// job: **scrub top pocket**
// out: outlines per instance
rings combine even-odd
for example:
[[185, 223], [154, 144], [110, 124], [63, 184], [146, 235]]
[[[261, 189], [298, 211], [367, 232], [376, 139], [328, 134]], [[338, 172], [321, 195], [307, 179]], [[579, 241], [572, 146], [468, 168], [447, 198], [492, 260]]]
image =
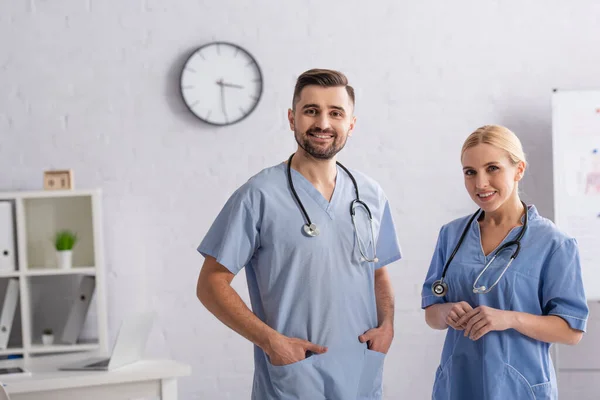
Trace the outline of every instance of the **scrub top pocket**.
[[299, 400], [303, 399], [326, 400], [324, 396], [324, 384], [321, 375], [315, 367], [314, 363], [318, 355], [312, 355], [302, 360], [291, 364], [280, 366], [275, 366], [267, 362], [267, 366], [275, 391], [278, 395], [277, 399], [286, 400]]
[[502, 394], [503, 399], [497, 398], [495, 396], [494, 400], [512, 399], [547, 400], [555, 400], [557, 397], [552, 385], [551, 382], [547, 382], [539, 384], [531, 385], [519, 371], [509, 364], [504, 364], [504, 377], [505, 381], [503, 385], [504, 389], [498, 392]]
[[380, 400], [382, 397], [382, 379], [385, 354], [367, 349], [365, 349], [363, 367], [359, 383], [357, 400]]

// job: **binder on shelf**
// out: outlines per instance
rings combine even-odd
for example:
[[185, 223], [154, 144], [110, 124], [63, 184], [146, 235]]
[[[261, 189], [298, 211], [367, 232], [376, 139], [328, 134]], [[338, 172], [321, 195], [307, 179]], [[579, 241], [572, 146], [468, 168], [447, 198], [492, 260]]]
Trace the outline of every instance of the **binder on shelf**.
[[0, 271], [12, 271], [16, 270], [15, 253], [14, 224], [12, 208], [12, 203], [7, 201], [0, 201]]
[[61, 342], [67, 344], [75, 344], [79, 336], [86, 318], [91, 300], [95, 287], [95, 276], [83, 276], [78, 290], [74, 294], [75, 298], [74, 298], [62, 333]]
[[19, 292], [19, 284], [18, 279], [14, 278], [9, 279], [0, 316], [0, 349], [7, 349], [16, 309]]

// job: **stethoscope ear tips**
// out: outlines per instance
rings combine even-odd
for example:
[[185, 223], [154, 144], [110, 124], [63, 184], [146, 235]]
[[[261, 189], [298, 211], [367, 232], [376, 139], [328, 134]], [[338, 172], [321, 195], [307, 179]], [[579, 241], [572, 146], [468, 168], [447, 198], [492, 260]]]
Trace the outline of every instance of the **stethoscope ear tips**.
[[486, 293], [487, 288], [484, 284], [484, 286], [476, 287], [473, 288], [473, 293], [477, 294], [481, 294]]

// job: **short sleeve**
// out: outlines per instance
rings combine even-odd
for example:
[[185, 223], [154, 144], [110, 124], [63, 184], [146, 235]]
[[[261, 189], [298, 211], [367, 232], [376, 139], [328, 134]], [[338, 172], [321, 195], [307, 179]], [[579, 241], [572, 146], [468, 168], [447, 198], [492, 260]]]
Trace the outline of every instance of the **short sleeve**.
[[589, 311], [584, 290], [578, 247], [575, 239], [568, 239], [555, 250], [542, 273], [542, 309], [544, 315], [555, 315], [564, 319], [572, 328], [585, 332]]
[[381, 220], [379, 232], [377, 239], [377, 245], [376, 249], [377, 257], [379, 260], [375, 265], [375, 269], [388, 265], [398, 260], [402, 257], [400, 248], [397, 237], [394, 223], [388, 201], [386, 200]]
[[252, 202], [248, 192], [238, 189], [225, 204], [197, 249], [204, 256], [212, 256], [232, 273], [236, 274], [249, 262], [259, 245], [259, 229], [260, 215], [258, 207], [252, 207]]
[[424, 309], [434, 304], [446, 303], [445, 297], [438, 297], [434, 295], [431, 288], [432, 288], [433, 283], [441, 278], [445, 260], [446, 259], [444, 241], [444, 227], [442, 227], [439, 233], [437, 242], [429, 268], [425, 281], [423, 284], [421, 295], [422, 297], [421, 308]]

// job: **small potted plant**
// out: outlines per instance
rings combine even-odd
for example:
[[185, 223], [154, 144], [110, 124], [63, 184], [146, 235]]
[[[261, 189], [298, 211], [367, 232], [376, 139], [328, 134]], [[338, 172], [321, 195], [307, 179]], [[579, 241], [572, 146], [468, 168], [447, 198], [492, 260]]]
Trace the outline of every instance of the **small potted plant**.
[[77, 235], [73, 232], [69, 230], [62, 230], [56, 233], [54, 242], [57, 256], [57, 267], [61, 269], [67, 269], [71, 268], [72, 264], [72, 252], [73, 248], [77, 241]]
[[43, 330], [42, 337], [42, 343], [45, 345], [49, 345], [53, 344], [54, 339], [53, 330], [49, 328], [47, 328]]

